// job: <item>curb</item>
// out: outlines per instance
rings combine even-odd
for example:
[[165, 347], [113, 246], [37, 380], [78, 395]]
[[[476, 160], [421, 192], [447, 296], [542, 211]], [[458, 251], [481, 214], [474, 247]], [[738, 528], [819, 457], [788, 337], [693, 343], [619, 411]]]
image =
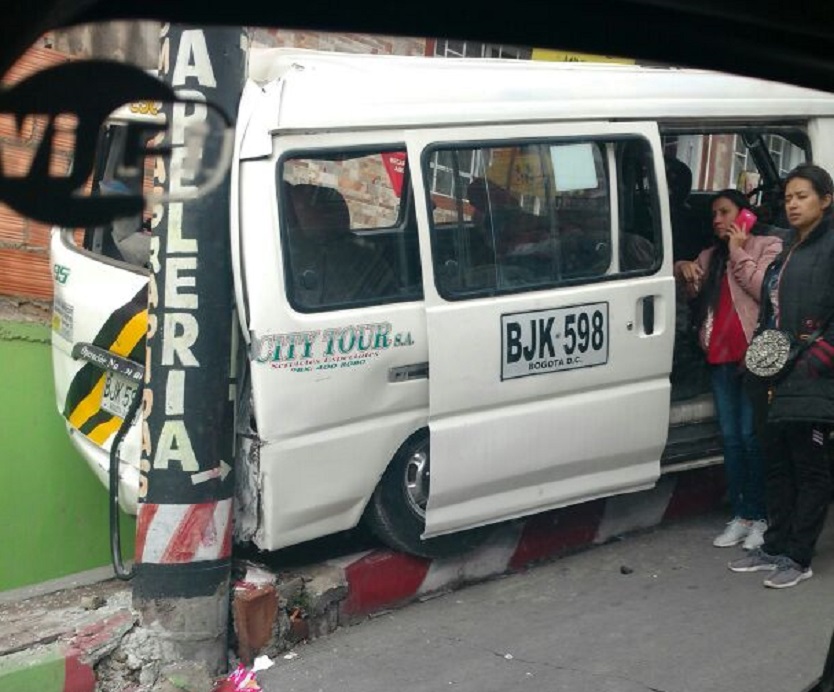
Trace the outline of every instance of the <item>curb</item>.
[[135, 615], [126, 609], [80, 628], [67, 638], [23, 648], [19, 651], [0, 656], [0, 692], [94, 692], [96, 688], [95, 664], [117, 646], [122, 637], [135, 623]]
[[539, 514], [520, 521], [499, 525], [490, 541], [464, 557], [431, 560], [383, 550], [376, 550], [327, 563], [342, 570], [348, 593], [339, 608], [340, 624], [349, 624], [367, 616], [475, 582], [523, 570], [537, 563], [588, 547], [602, 544], [631, 532], [651, 528], [673, 520], [696, 515], [720, 506], [724, 491], [723, 466], [717, 465], [664, 475], [653, 489], [593, 501]]

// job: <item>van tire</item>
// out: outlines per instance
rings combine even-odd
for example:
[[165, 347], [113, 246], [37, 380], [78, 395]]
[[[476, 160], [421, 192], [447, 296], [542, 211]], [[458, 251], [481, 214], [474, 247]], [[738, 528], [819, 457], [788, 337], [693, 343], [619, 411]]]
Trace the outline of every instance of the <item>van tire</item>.
[[422, 458], [425, 465], [425, 476], [426, 499], [428, 486], [430, 447], [429, 432], [423, 429], [410, 437], [400, 448], [384, 473], [373, 494], [366, 511], [366, 516], [370, 529], [381, 541], [394, 550], [417, 556], [431, 558], [451, 557], [464, 554], [478, 547], [486, 538], [489, 530], [480, 528], [424, 540], [420, 537], [425, 528], [424, 502], [421, 511], [414, 490], [410, 493], [406, 483], [407, 473], [413, 480], [415, 466], [419, 466]]

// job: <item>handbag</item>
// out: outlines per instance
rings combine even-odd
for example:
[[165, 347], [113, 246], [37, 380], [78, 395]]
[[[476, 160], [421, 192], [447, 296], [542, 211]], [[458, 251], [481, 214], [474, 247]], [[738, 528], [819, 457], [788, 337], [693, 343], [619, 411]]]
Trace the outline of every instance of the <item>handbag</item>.
[[824, 332], [834, 313], [828, 315], [816, 330], [806, 338], [798, 341], [787, 331], [776, 329], [766, 329], [758, 333], [752, 338], [744, 357], [745, 369], [754, 376], [773, 382], [786, 375], [803, 351], [814, 343]]
[[[793, 362], [801, 352], [801, 348], [795, 344], [794, 340], [788, 332], [777, 329], [766, 329], [753, 337], [745, 354], [745, 366], [748, 372], [760, 378], [776, 378], [787, 373]], [[811, 338], [802, 345], [812, 343]]]

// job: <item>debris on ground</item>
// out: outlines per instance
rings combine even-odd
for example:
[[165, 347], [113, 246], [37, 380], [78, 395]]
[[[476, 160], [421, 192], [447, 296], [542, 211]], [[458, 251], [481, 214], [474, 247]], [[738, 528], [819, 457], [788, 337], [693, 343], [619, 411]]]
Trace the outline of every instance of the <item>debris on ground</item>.
[[243, 664], [239, 664], [234, 670], [214, 688], [213, 692], [242, 692], [246, 691], [259, 692], [262, 690], [256, 678], [255, 671], [251, 669], [247, 669]]

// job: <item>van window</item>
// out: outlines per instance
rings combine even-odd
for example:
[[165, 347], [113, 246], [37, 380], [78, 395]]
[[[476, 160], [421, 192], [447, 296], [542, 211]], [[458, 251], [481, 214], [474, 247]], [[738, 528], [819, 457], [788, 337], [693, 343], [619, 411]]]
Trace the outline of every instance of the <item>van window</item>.
[[439, 293], [450, 300], [604, 280], [627, 273], [656, 271], [662, 259], [661, 234], [650, 146], [643, 140], [631, 138], [616, 140], [551, 140], [517, 143], [436, 147], [428, 151], [425, 172], [432, 211], [431, 240], [436, 281]]
[[810, 144], [806, 133], [799, 128], [749, 127], [734, 129], [722, 127], [714, 128], [707, 132], [698, 132], [666, 127], [662, 137], [665, 155], [684, 164], [691, 173], [691, 187], [687, 202], [693, 216], [709, 229], [710, 205], [713, 191], [730, 188], [747, 193], [760, 222], [786, 228], [787, 222], [782, 205], [782, 181], [791, 169], [811, 158]]
[[788, 138], [789, 133], [748, 132], [717, 132], [706, 134], [684, 134], [664, 138], [664, 148], [686, 164], [693, 172], [692, 191], [714, 191], [727, 188], [735, 188], [748, 193], [764, 182], [767, 175], [774, 174], [783, 179], [791, 169], [809, 158], [803, 133], [794, 133]]
[[[98, 255], [138, 267], [146, 268], [150, 259], [151, 212], [147, 211], [134, 217], [119, 218], [106, 226], [88, 227], [84, 234], [84, 248]], [[100, 137], [97, 151], [98, 159], [92, 183], [94, 194], [110, 195], [129, 194], [137, 195], [148, 191], [153, 181], [152, 160], [146, 160], [145, 169], [133, 178], [118, 177], [117, 172], [117, 163], [123, 160], [127, 129], [125, 124], [115, 123], [106, 126]]]
[[422, 299], [422, 282], [416, 224], [408, 176], [405, 149], [364, 152], [329, 151], [288, 157], [279, 162], [278, 189], [288, 297], [292, 306], [301, 313]]

